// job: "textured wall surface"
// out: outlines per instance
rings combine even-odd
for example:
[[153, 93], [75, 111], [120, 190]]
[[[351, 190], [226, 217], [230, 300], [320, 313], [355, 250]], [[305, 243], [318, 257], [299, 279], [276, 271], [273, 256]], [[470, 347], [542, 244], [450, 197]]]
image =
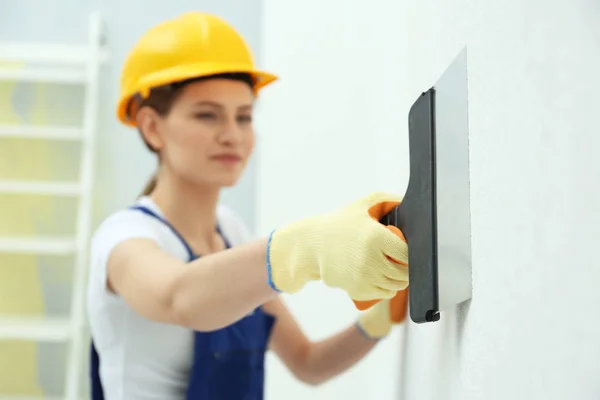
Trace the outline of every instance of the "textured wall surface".
[[405, 365], [402, 375], [403, 399], [545, 399], [597, 399], [600, 395], [600, 384], [596, 375], [600, 367], [600, 321], [593, 310], [600, 300], [596, 286], [600, 273], [594, 254], [599, 235], [598, 222], [600, 163], [593, 158], [600, 144], [597, 125], [600, 60], [600, 7], [592, 1], [523, 1], [483, 2], [456, 0], [444, 2], [425, 1], [411, 2], [409, 15], [409, 94], [413, 97], [436, 80], [462, 46], [468, 46], [471, 155], [473, 274], [473, 301], [445, 315], [437, 326], [409, 326]]

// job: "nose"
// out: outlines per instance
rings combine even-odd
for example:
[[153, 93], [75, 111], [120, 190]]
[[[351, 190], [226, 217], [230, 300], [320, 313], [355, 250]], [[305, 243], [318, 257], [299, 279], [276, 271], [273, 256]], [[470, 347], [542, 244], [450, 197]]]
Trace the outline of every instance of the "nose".
[[237, 145], [241, 143], [243, 139], [243, 132], [238, 123], [235, 119], [228, 121], [220, 132], [217, 139], [221, 144], [228, 145]]

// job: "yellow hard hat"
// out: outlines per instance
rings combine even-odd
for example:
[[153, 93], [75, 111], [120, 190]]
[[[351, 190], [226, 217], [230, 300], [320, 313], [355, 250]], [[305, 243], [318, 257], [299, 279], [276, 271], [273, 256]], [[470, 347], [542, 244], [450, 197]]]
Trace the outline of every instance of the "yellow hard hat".
[[135, 115], [130, 115], [131, 100], [135, 96], [148, 97], [151, 89], [160, 86], [195, 78], [225, 73], [249, 73], [253, 78], [255, 92], [278, 79], [273, 74], [256, 69], [251, 51], [242, 36], [224, 20], [216, 16], [201, 12], [189, 12], [171, 20], [166, 21], [152, 28], [144, 34], [127, 56], [122, 72], [120, 86], [120, 96], [117, 112], [119, 120], [128, 126], [136, 126]]

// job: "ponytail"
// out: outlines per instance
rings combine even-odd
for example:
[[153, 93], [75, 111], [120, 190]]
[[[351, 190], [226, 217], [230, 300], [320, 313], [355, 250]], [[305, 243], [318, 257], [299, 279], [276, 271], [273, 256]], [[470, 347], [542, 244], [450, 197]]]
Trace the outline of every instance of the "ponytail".
[[150, 195], [154, 190], [157, 184], [157, 174], [154, 174], [146, 184], [141, 194], [140, 193], [140, 197]]

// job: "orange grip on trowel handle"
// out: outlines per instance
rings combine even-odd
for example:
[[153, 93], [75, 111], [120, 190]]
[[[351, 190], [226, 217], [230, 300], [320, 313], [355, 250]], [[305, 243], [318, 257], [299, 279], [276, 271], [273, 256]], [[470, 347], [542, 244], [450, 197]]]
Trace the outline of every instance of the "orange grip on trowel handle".
[[[391, 316], [392, 320], [400, 321], [405, 318], [408, 289], [399, 291], [395, 297], [391, 299], [392, 304], [390, 307]], [[361, 301], [353, 300], [356, 308], [361, 311], [366, 310], [381, 301], [381, 299], [372, 299], [374, 300]], [[387, 225], [386, 228], [395, 233], [406, 243], [406, 240], [400, 229], [392, 225]], [[388, 259], [402, 265], [406, 265], [404, 263], [393, 259], [388, 256]]]

